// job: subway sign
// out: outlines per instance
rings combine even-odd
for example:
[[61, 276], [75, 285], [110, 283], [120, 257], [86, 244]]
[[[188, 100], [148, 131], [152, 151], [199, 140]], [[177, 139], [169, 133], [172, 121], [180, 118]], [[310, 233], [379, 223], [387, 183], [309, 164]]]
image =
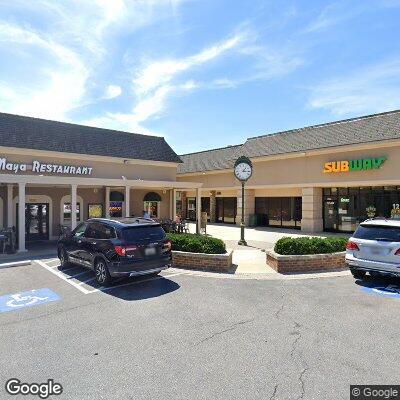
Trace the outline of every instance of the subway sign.
[[324, 168], [323, 172], [326, 173], [355, 172], [353, 171], [365, 171], [369, 170], [378, 169], [382, 166], [387, 159], [387, 157], [379, 157], [377, 158], [368, 158], [353, 160], [348, 160], [328, 162], [324, 164]]

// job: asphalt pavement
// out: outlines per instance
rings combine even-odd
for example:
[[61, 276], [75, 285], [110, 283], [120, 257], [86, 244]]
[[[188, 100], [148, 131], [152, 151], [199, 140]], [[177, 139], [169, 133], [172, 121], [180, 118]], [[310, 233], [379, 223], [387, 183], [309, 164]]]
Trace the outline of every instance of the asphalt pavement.
[[[23, 382], [44, 382], [51, 378], [63, 386], [63, 393], [53, 399], [247, 399], [349, 399], [349, 384], [394, 384], [400, 382], [399, 359], [400, 298], [397, 281], [378, 281], [370, 279], [358, 283], [350, 276], [328, 277], [312, 279], [217, 279], [204, 275], [168, 270], [159, 277], [117, 282], [114, 288], [102, 288], [92, 284], [90, 272], [74, 270], [60, 274], [55, 261], [0, 270], [0, 296], [42, 289], [50, 289], [56, 296], [53, 300], [0, 313], [1, 399], [38, 398], [31, 396], [10, 396], [3, 387], [8, 379], [17, 378]], [[392, 288], [387, 293], [367, 287]]]

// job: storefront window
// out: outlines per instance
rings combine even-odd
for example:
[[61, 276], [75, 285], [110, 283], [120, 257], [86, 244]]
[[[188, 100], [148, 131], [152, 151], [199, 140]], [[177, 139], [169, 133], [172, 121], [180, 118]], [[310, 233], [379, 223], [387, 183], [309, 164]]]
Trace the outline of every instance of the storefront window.
[[109, 213], [110, 217], [115, 218], [120, 218], [122, 217], [123, 203], [122, 201], [112, 201], [111, 203], [110, 201]]
[[[64, 203], [63, 206], [63, 221], [66, 222], [70, 222], [71, 220], [71, 203]], [[80, 221], [80, 204], [78, 203], [76, 203], [76, 211], [77, 221]]]
[[159, 212], [158, 213], [159, 207], [159, 202], [155, 201], [144, 201], [144, 211], [145, 211], [149, 214], [151, 218], [158, 218]]
[[376, 218], [378, 217], [391, 218], [393, 215], [394, 204], [398, 204], [400, 199], [400, 191], [395, 187], [363, 187], [361, 188], [348, 188], [348, 195], [344, 195], [343, 188], [331, 190], [332, 195], [324, 195], [323, 205], [324, 209], [323, 218], [324, 216], [324, 229], [330, 231], [334, 231], [353, 232], [361, 222], [369, 218]]
[[229, 223], [233, 224], [236, 223], [237, 203], [237, 197], [216, 197], [216, 214], [217, 222], [225, 223]]
[[302, 210], [302, 201], [301, 197], [256, 197], [255, 202], [255, 211], [257, 218], [257, 225], [262, 226], [271, 226], [291, 228], [298, 228], [301, 226]]
[[89, 204], [88, 207], [88, 218], [99, 218], [103, 217], [103, 205], [99, 203], [100, 204]]

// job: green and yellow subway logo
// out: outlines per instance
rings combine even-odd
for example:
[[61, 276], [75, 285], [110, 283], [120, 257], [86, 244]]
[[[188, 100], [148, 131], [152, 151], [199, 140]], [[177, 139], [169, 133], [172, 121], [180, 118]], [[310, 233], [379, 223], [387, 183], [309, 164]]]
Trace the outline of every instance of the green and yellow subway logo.
[[324, 168], [323, 173], [329, 173], [348, 172], [370, 170], [375, 169], [379, 169], [387, 159], [387, 157], [380, 157], [376, 158], [369, 158], [353, 160], [349, 160], [328, 162], [324, 164]]

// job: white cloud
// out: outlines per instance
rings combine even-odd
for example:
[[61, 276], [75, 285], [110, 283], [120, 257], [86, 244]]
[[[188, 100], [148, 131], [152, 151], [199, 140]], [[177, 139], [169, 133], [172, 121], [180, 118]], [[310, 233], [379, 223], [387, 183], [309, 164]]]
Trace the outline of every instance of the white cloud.
[[122, 89], [120, 86], [114, 85], [109, 85], [106, 89], [105, 94], [103, 98], [106, 99], [112, 99], [117, 97], [121, 95], [122, 93]]
[[213, 60], [237, 46], [240, 42], [244, 40], [244, 35], [239, 34], [220, 43], [211, 46], [196, 54], [185, 58], [151, 62], [144, 66], [142, 70], [138, 71], [133, 81], [135, 90], [139, 94], [145, 94], [164, 84], [168, 83], [177, 75], [192, 68], [196, 67]]
[[11, 87], [5, 82], [1, 82], [0, 97], [0, 102], [2, 109], [12, 113], [26, 114], [48, 118], [65, 119], [65, 113], [78, 106], [85, 91], [85, 83], [89, 73], [87, 68], [75, 52], [33, 31], [4, 23], [0, 23], [0, 43], [6, 43], [7, 45], [28, 47], [31, 51], [36, 48], [46, 52], [52, 61], [52, 65], [44, 65], [41, 71], [42, 81], [39, 88], [30, 86], [28, 81], [19, 85]]
[[[0, 43], [10, 59], [19, 64], [15, 71], [8, 71], [10, 76], [0, 76], [0, 106], [3, 111], [47, 118], [67, 120], [69, 112], [82, 106], [95, 103], [105, 97], [93, 98], [87, 90], [90, 82], [91, 87], [103, 86], [95, 72], [104, 64], [104, 57], [110, 53], [110, 40], [120, 33], [132, 32], [141, 27], [152, 24], [175, 13], [177, 7], [183, 0], [74, 0], [56, 2], [51, 0], [15, 0], [1, 5], [3, 13], [0, 17]], [[109, 85], [104, 96], [108, 99], [122, 94], [122, 88], [114, 85]], [[19, 63], [18, 56], [28, 55], [33, 65]], [[6, 20], [6, 14], [15, 16]]]
[[309, 107], [326, 109], [335, 115], [342, 116], [348, 114], [372, 113], [385, 111], [393, 109], [400, 108], [400, 58], [382, 63], [376, 64], [356, 71], [347, 76], [338, 77], [322, 83], [312, 88], [309, 103]]

